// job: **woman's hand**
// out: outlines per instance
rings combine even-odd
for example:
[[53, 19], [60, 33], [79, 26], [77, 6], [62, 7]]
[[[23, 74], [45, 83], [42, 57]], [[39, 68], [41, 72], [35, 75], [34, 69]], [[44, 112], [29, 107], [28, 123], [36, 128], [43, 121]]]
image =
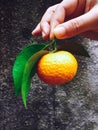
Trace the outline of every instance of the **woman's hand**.
[[32, 33], [33, 35], [37, 36], [41, 34], [42, 34], [43, 39], [48, 39], [49, 37], [52, 41], [55, 37], [58, 39], [63, 39], [72, 37], [77, 35], [81, 35], [88, 38], [96, 40], [98, 40], [98, 0], [63, 0], [62, 2], [58, 4], [48, 8], [44, 15], [43, 16], [40, 22], [37, 26]]

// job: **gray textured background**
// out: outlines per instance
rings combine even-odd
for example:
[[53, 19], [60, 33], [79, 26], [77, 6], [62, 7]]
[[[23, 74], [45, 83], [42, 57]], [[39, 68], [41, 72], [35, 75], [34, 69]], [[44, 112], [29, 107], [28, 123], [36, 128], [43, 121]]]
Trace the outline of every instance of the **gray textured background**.
[[20, 96], [17, 97], [15, 96], [13, 82], [11, 73], [13, 64], [16, 56], [21, 50], [25, 45], [29, 44], [30, 41], [36, 40], [40, 42], [42, 39], [38, 37], [37, 39], [31, 35], [31, 32], [36, 25], [39, 21], [41, 17], [44, 12], [50, 5], [54, 4], [53, 0], [49, 1], [45, 0], [33, 1], [35, 0], [1, 0], [0, 3], [0, 130], [98, 130], [98, 41], [91, 41], [87, 39], [82, 39], [78, 37], [71, 39], [73, 43], [74, 40], [84, 45], [88, 52], [89, 52], [90, 58], [83, 57], [77, 56], [77, 59], [79, 63], [79, 67], [77, 75], [73, 81], [67, 84], [55, 87], [50, 86], [40, 81], [36, 75], [32, 80], [31, 89], [28, 98], [28, 107], [26, 110], [24, 107]]

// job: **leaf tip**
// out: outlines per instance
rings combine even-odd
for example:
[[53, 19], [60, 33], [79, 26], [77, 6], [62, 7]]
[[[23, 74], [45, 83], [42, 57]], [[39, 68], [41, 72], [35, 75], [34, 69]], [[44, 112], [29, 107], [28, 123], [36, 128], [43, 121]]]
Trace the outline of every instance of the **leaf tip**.
[[24, 107], [27, 108], [27, 104], [26, 101], [23, 101]]

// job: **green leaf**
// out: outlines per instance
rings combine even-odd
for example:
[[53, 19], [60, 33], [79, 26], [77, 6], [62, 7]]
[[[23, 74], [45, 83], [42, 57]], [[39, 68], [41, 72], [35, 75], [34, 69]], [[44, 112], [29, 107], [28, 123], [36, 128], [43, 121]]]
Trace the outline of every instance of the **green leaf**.
[[63, 40], [57, 40], [57, 49], [59, 50], [63, 50], [68, 51], [76, 55], [88, 57], [90, 57], [87, 51], [83, 45], [77, 42], [70, 40], [65, 40], [67, 41]]
[[[18, 95], [19, 94], [21, 90], [21, 86], [22, 82], [23, 74], [25, 67], [26, 64], [30, 57], [37, 52], [47, 47], [47, 45], [45, 44], [34, 44], [33, 42], [33, 44], [26, 47], [20, 52], [15, 61], [14, 64], [12, 71], [13, 78], [14, 82], [15, 94]], [[36, 73], [33, 71], [32, 74], [32, 76]]]
[[37, 62], [41, 56], [49, 52], [46, 50], [42, 50], [38, 52], [31, 56], [27, 62], [25, 66], [24, 73], [23, 72], [22, 86], [22, 99], [25, 106], [26, 108], [26, 100], [30, 87], [31, 80], [32, 76], [31, 75], [31, 71], [35, 71], [35, 67]]

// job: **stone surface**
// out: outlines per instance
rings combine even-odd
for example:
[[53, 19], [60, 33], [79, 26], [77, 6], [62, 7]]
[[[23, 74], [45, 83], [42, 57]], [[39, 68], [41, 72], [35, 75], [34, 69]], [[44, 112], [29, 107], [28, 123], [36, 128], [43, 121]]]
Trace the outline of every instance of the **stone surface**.
[[78, 37], [71, 39], [73, 43], [73, 41], [80, 42], [87, 50], [89, 52], [90, 58], [76, 56], [79, 63], [79, 67], [77, 75], [73, 81], [67, 84], [62, 85], [54, 87], [41, 82], [38, 78], [36, 74], [32, 80], [31, 89], [29, 94], [28, 99], [27, 109], [24, 108], [21, 98], [21, 94], [17, 97], [15, 96], [13, 83], [12, 76], [12, 68], [15, 58], [24, 46], [28, 44], [32, 41], [36, 40], [40, 42], [42, 39], [38, 37], [37, 39], [31, 35], [31, 32], [36, 25], [39, 21], [41, 17], [44, 12], [50, 5], [54, 4], [53, 0], [48, 1], [44, 0], [35, 1], [33, 0], [24, 0], [26, 1], [20, 0], [1, 0], [0, 3], [0, 130], [98, 130], [98, 53], [98, 41], [91, 41], [87, 39], [82, 39]]

